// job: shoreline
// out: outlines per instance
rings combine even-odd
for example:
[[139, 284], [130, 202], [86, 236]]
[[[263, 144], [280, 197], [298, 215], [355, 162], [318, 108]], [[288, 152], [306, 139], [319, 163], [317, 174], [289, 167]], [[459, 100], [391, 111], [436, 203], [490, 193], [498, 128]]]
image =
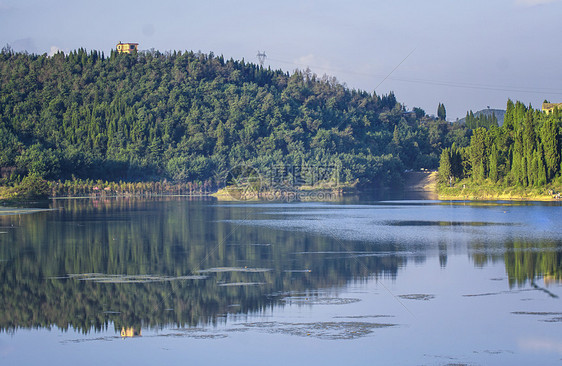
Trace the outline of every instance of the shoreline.
[[562, 202], [558, 189], [554, 189], [550, 187], [540, 188], [506, 187], [500, 187], [483, 184], [474, 189], [469, 187], [449, 187], [437, 186], [436, 190], [439, 200], [457, 200], [480, 201], [519, 201], [556, 202]]
[[[148, 189], [135, 192], [98, 189], [95, 185], [89, 184], [85, 190], [75, 195], [56, 194], [39, 200], [41, 201], [75, 199], [99, 199], [136, 197], [140, 198], [159, 197], [211, 197], [221, 201], [292, 201], [312, 202], [333, 201], [344, 198], [364, 194], [369, 194], [370, 189], [361, 189], [353, 185], [328, 186], [320, 187], [307, 186], [267, 189], [257, 191], [243, 187], [226, 187], [215, 190], [188, 190], [182, 193], [181, 185], [171, 184], [152, 192]], [[423, 193], [434, 195], [436, 200], [445, 201], [495, 201], [558, 202], [562, 201], [560, 193], [562, 187], [552, 184], [541, 188], [525, 187], [501, 187], [485, 182], [480, 184], [465, 180], [458, 182], [451, 188], [438, 183], [438, 173], [434, 171], [416, 171], [404, 173], [404, 186], [400, 191], [404, 193]], [[31, 203], [37, 203], [38, 199], [13, 198], [0, 198], [0, 207], [24, 208]]]

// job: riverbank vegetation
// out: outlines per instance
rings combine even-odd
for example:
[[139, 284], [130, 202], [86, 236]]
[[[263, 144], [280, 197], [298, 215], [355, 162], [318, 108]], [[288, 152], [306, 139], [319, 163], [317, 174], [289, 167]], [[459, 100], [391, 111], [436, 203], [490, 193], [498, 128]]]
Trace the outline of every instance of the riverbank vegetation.
[[473, 130], [469, 146], [465, 147], [452, 146], [443, 150], [440, 157], [439, 176], [440, 183], [439, 192], [443, 198], [516, 199], [557, 199], [562, 188], [561, 167], [561, 141], [562, 113], [557, 110], [549, 114], [526, 106], [519, 102], [515, 103], [509, 100], [504, 122], [501, 127], [491, 124], [488, 128], [478, 127]]

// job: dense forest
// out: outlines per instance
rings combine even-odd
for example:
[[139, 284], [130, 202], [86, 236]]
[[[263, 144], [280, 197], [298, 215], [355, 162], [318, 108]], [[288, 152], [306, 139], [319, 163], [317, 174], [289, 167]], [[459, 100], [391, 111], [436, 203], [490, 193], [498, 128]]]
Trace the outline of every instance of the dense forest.
[[464, 178], [468, 178], [475, 182], [487, 182], [493, 185], [504, 186], [542, 187], [553, 182], [560, 177], [561, 167], [561, 141], [562, 113], [556, 109], [553, 113], [547, 113], [526, 106], [520, 102], [514, 103], [509, 99], [503, 125], [499, 127], [493, 123], [489, 124], [488, 128], [478, 127], [473, 130], [469, 147], [452, 146], [443, 150], [440, 160], [439, 175], [442, 182], [451, 185]]
[[399, 182], [403, 171], [408, 169], [437, 168], [441, 150], [455, 142], [458, 147], [467, 145], [470, 137], [466, 128], [429, 118], [420, 107], [408, 112], [392, 93], [383, 95], [347, 88], [334, 78], [297, 70], [292, 74], [214, 55], [190, 52], [140, 52], [136, 54], [120, 54], [113, 52], [108, 57], [101, 52], [81, 49], [65, 54], [61, 52], [53, 56], [16, 53], [6, 46], [0, 54], [0, 153], [1, 185], [15, 184], [28, 175], [53, 181], [78, 180], [104, 181], [197, 183], [217, 187], [230, 168], [242, 163], [262, 169], [277, 165], [294, 166], [326, 165], [339, 167], [337, 181], [345, 184], [386, 185]]

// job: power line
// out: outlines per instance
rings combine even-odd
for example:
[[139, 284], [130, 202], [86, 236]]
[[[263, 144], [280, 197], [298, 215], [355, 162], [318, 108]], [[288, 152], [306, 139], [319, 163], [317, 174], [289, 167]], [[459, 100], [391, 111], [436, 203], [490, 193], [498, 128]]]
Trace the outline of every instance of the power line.
[[375, 91], [385, 80], [387, 80], [394, 71], [415, 51], [415, 47], [397, 66], [374, 88]]
[[515, 92], [535, 94], [541, 94], [562, 95], [561, 89], [557, 88], [541, 88], [529, 87], [507, 86], [474, 83], [468, 82], [460, 82], [433, 80], [414, 78], [394, 77], [390, 76], [398, 66], [406, 60], [409, 56], [409, 54], [390, 74], [386, 75], [364, 73], [346, 69], [342, 69], [319, 66], [302, 64], [284, 60], [268, 57], [272, 61], [304, 67], [311, 67], [315, 69], [319, 69], [333, 72], [337, 72], [383, 79], [377, 87], [386, 80], [391, 80], [401, 82], [439, 86], [468, 89], [472, 89], [494, 91]]
[[491, 85], [475, 84], [464, 82], [458, 82], [436, 81], [419, 79], [399, 78], [388, 78], [395, 81], [440, 86], [469, 89], [487, 90], [492, 91], [518, 92], [536, 94], [549, 94], [562, 95], [561, 89], [547, 88], [526, 88], [506, 86], [495, 86]]

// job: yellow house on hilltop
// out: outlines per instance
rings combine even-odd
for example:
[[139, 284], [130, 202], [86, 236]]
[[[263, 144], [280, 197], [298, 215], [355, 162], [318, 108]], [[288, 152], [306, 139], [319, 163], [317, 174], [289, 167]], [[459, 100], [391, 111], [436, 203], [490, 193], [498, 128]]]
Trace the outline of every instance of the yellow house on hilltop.
[[548, 114], [552, 113], [556, 107], [562, 111], [562, 103], [543, 103], [542, 106], [542, 111]]
[[125, 43], [119, 42], [116, 47], [119, 54], [120, 53], [128, 53], [137, 52], [138, 50], [138, 43]]

